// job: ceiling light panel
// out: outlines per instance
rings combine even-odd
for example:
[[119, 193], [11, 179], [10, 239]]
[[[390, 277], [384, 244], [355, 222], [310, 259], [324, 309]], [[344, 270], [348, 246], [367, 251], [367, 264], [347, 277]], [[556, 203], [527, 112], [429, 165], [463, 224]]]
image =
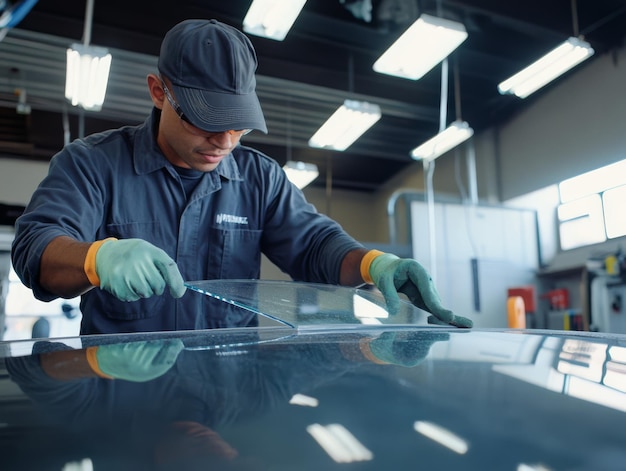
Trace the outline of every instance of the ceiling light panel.
[[309, 140], [309, 146], [313, 147], [343, 151], [346, 149], [381, 118], [381, 110], [379, 106], [371, 103], [352, 100], [345, 100], [343, 105], [337, 109]]
[[443, 131], [414, 149], [411, 153], [411, 157], [416, 160], [424, 160], [428, 161], [433, 160], [457, 146], [471, 137], [474, 132], [467, 122], [463, 121], [455, 121]]
[[415, 80], [419, 79], [438, 64], [457, 48], [467, 37], [467, 33], [464, 24], [425, 14], [422, 14], [419, 19], [412, 24], [373, 65], [373, 69], [377, 72], [399, 77]]
[[594, 51], [590, 44], [580, 39], [571, 36], [569, 39], [538, 60], [503, 82], [498, 85], [498, 89], [501, 94], [513, 94], [521, 98], [525, 98], [569, 70], [593, 55]]
[[248, 33], [259, 36], [279, 41], [284, 40], [288, 32], [299, 15], [307, 0], [254, 0], [251, 5], [243, 21], [243, 30]]

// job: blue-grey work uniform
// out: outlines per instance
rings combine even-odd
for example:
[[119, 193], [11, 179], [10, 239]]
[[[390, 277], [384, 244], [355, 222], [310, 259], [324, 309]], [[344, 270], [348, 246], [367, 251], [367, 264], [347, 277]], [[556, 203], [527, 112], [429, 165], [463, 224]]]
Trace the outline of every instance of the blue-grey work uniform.
[[[184, 280], [225, 279], [255, 279], [260, 277], [261, 252], [294, 280], [338, 284], [341, 261], [349, 251], [362, 247], [334, 221], [319, 213], [287, 179], [278, 163], [256, 150], [240, 145], [212, 171], [201, 175], [197, 187], [187, 196], [180, 175], [164, 156], [156, 142], [156, 131], [160, 114], [155, 108], [144, 123], [92, 135], [69, 144], [52, 159], [48, 175], [38, 187], [23, 215], [18, 219], [12, 250], [13, 266], [24, 284], [32, 289], [36, 298], [47, 301], [57, 298], [39, 284], [39, 267], [43, 251], [54, 238], [65, 235], [87, 243], [113, 236], [119, 239], [141, 238], [164, 250], [175, 260]], [[82, 321], [81, 334], [108, 333], [246, 326], [251, 320], [236, 313], [225, 315], [223, 309], [210, 309], [210, 298], [188, 290], [181, 299], [173, 299], [167, 289], [164, 295], [132, 302], [123, 302], [97, 287], [85, 293], [81, 300]]]

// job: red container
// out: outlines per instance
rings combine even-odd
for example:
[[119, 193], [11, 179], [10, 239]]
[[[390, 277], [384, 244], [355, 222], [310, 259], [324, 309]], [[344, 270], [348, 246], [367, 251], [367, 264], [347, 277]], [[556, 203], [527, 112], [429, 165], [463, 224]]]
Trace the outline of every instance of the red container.
[[535, 303], [535, 297], [534, 286], [524, 286], [522, 287], [514, 287], [508, 289], [508, 298], [516, 296], [519, 296], [523, 298], [526, 313], [532, 313], [536, 312]]
[[541, 298], [549, 300], [550, 306], [553, 310], [565, 309], [569, 308], [569, 294], [567, 289], [562, 288], [560, 289], [555, 289], [543, 294]]

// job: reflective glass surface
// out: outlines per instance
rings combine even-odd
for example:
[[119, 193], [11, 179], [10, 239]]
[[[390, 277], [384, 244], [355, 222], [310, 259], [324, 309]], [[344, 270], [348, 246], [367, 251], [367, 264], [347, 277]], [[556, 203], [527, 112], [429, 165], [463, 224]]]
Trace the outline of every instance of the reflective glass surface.
[[399, 312], [391, 314], [387, 310], [385, 300], [379, 292], [369, 290], [322, 284], [274, 281], [230, 280], [187, 281], [186, 286], [193, 290], [247, 310], [292, 327], [307, 327], [337, 324], [362, 324], [377, 325], [426, 324], [427, 316], [425, 312], [417, 308], [407, 301], [401, 300]]
[[[583, 332], [492, 329], [466, 329], [405, 323], [362, 323], [356, 314], [362, 311], [356, 294], [381, 308], [377, 293], [348, 289], [277, 282], [234, 282], [217, 287], [211, 282], [201, 288], [228, 301], [279, 318], [296, 311], [289, 321], [260, 327], [90, 336], [0, 343], [0, 469], [5, 470], [270, 470], [283, 471], [423, 469], [432, 470], [622, 470], [626, 459], [626, 336]], [[86, 359], [93, 352], [107, 378], [96, 374]]]

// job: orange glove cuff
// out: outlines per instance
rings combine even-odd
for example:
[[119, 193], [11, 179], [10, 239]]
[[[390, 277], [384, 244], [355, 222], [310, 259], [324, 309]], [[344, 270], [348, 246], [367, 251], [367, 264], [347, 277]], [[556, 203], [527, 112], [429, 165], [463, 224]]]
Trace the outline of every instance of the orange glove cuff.
[[100, 286], [100, 280], [97, 274], [96, 269], [96, 256], [97, 252], [103, 243], [110, 240], [117, 240], [116, 238], [112, 237], [101, 240], [92, 243], [88, 250], [84, 263], [84, 270], [87, 277], [90, 283], [94, 286]]
[[371, 362], [374, 363], [384, 365], [388, 363], [376, 357], [372, 352], [370, 347], [370, 343], [371, 339], [367, 338], [363, 338], [359, 340], [359, 348], [363, 356]]
[[361, 261], [360, 266], [360, 271], [362, 279], [368, 284], [372, 284], [374, 283], [371, 277], [369, 272], [371, 264], [375, 258], [384, 253], [384, 252], [377, 250], [369, 250], [364, 256]]
[[114, 379], [113, 377], [106, 374], [102, 372], [99, 366], [96, 354], [99, 347], [94, 346], [86, 348], [86, 358], [88, 363], [90, 367], [99, 377], [109, 379]]

